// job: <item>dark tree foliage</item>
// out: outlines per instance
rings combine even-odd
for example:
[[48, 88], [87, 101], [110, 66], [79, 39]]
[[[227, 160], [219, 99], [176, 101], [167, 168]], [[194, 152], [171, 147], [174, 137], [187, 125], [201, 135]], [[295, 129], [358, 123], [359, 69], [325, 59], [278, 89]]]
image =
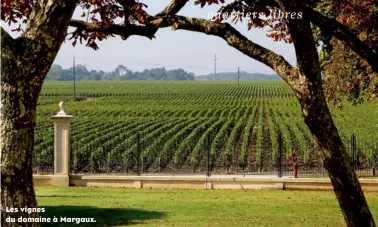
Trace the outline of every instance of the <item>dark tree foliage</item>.
[[[378, 75], [367, 62], [352, 50], [349, 46], [332, 36], [331, 32], [323, 28], [316, 27], [314, 34], [322, 48], [320, 56], [324, 78], [324, 90], [329, 101], [341, 106], [344, 97], [356, 104], [363, 102], [365, 100], [371, 100], [376, 99], [378, 92]], [[378, 3], [370, 0], [361, 0], [359, 1], [322, 1], [316, 5], [316, 9], [326, 14], [340, 23], [348, 27], [353, 34], [359, 37], [359, 39], [365, 43], [377, 54], [378, 48]]]

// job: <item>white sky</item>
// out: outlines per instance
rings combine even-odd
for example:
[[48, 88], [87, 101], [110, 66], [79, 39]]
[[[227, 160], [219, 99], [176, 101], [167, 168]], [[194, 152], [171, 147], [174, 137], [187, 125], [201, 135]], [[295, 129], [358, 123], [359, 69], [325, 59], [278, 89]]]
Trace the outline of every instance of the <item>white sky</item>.
[[[130, 37], [125, 41], [118, 37], [112, 38], [99, 43], [99, 50], [95, 51], [78, 43], [75, 48], [68, 39], [63, 45], [55, 60], [55, 64], [61, 64], [64, 68], [71, 67], [72, 63], [73, 55], [76, 55], [76, 64], [84, 64], [90, 69], [109, 71], [113, 70], [116, 66], [122, 64], [134, 71], [140, 71], [147, 68], [164, 67], [168, 69], [182, 68], [197, 75], [213, 73], [214, 69], [214, 55], [217, 54], [217, 72], [223, 72], [236, 71], [239, 65], [241, 71], [265, 73], [274, 73], [270, 68], [244, 55], [232, 47], [228, 46], [226, 42], [220, 38], [199, 33], [178, 30], [173, 32], [171, 28], [159, 29], [156, 35], [156, 39], [150, 41], [148, 38], [137, 36]], [[295, 51], [293, 45], [282, 42], [275, 42], [271, 39], [266, 37], [266, 33], [261, 30], [254, 30], [248, 31], [246, 23], [239, 23], [233, 26], [251, 40], [284, 56], [291, 64], [295, 64]], [[191, 0], [178, 14], [193, 17], [208, 18], [208, 14], [217, 11], [220, 5], [207, 6], [202, 9]], [[164, 8], [171, 0], [145, 0], [141, 2], [148, 4], [147, 12], [155, 14]], [[73, 17], [80, 19], [81, 12], [79, 8]], [[9, 27], [4, 25], [5, 30], [10, 31]]]

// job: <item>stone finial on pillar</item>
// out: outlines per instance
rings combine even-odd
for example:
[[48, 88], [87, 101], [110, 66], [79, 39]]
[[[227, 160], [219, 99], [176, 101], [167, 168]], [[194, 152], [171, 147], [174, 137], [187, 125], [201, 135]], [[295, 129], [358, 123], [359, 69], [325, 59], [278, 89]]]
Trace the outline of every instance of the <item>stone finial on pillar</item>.
[[67, 115], [64, 109], [64, 103], [63, 101], [59, 103], [60, 111], [55, 115], [51, 117], [54, 122], [54, 169], [53, 186], [69, 186], [70, 150], [70, 120], [74, 117], [71, 115]]

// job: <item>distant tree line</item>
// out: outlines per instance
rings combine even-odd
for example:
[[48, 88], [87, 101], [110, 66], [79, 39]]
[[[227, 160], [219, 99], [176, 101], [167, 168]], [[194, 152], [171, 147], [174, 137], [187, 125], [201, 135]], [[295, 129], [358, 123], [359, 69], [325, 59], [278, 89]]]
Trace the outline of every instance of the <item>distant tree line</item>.
[[[110, 72], [105, 72], [101, 70], [89, 70], [83, 65], [75, 65], [75, 80], [194, 80], [195, 78], [194, 73], [190, 73], [180, 68], [172, 70], [167, 70], [164, 68], [160, 68], [146, 69], [141, 72], [134, 72], [126, 67], [122, 65], [117, 66], [114, 71]], [[69, 81], [73, 80], [73, 67], [66, 69], [59, 65], [52, 65], [47, 75], [46, 80], [52, 80]]]
[[[240, 76], [240, 80], [279, 80], [281, 79], [278, 75], [274, 74], [253, 73], [249, 73], [244, 71], [240, 71], [239, 76]], [[205, 75], [196, 76], [196, 80], [214, 80], [215, 77], [215, 80], [237, 80], [238, 78], [238, 73], [236, 72], [218, 72], [214, 78], [214, 73], [209, 74]]]

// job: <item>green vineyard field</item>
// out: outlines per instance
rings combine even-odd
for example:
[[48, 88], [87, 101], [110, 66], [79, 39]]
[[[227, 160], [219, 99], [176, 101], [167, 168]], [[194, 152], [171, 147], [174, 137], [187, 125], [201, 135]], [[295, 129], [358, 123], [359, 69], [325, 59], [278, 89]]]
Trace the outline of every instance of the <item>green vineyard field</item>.
[[[284, 153], [282, 157], [285, 166], [291, 153], [295, 153], [302, 167], [308, 169], [321, 167], [319, 152], [308, 129], [303, 120], [299, 104], [288, 86], [281, 81], [241, 82], [240, 87], [234, 82], [187, 81], [183, 82], [170, 81], [84, 82], [80, 81], [76, 83], [76, 102], [72, 101], [72, 83], [46, 81], [41, 92], [37, 109], [37, 122], [33, 163], [35, 171], [51, 167], [53, 163], [53, 124], [50, 117], [59, 111], [58, 103], [64, 100], [66, 112], [74, 116], [71, 125], [71, 170], [80, 173], [125, 173], [139, 171], [155, 173], [172, 171], [176, 173], [198, 173], [205, 171], [204, 166], [211, 166], [227, 173], [265, 172], [274, 171], [280, 145]], [[357, 106], [345, 102], [342, 110], [330, 105], [336, 125], [349, 153], [352, 133], [357, 137], [357, 149], [362, 161], [377, 164], [378, 144], [378, 103], [367, 103]], [[282, 145], [277, 141], [280, 134], [283, 139]]]

